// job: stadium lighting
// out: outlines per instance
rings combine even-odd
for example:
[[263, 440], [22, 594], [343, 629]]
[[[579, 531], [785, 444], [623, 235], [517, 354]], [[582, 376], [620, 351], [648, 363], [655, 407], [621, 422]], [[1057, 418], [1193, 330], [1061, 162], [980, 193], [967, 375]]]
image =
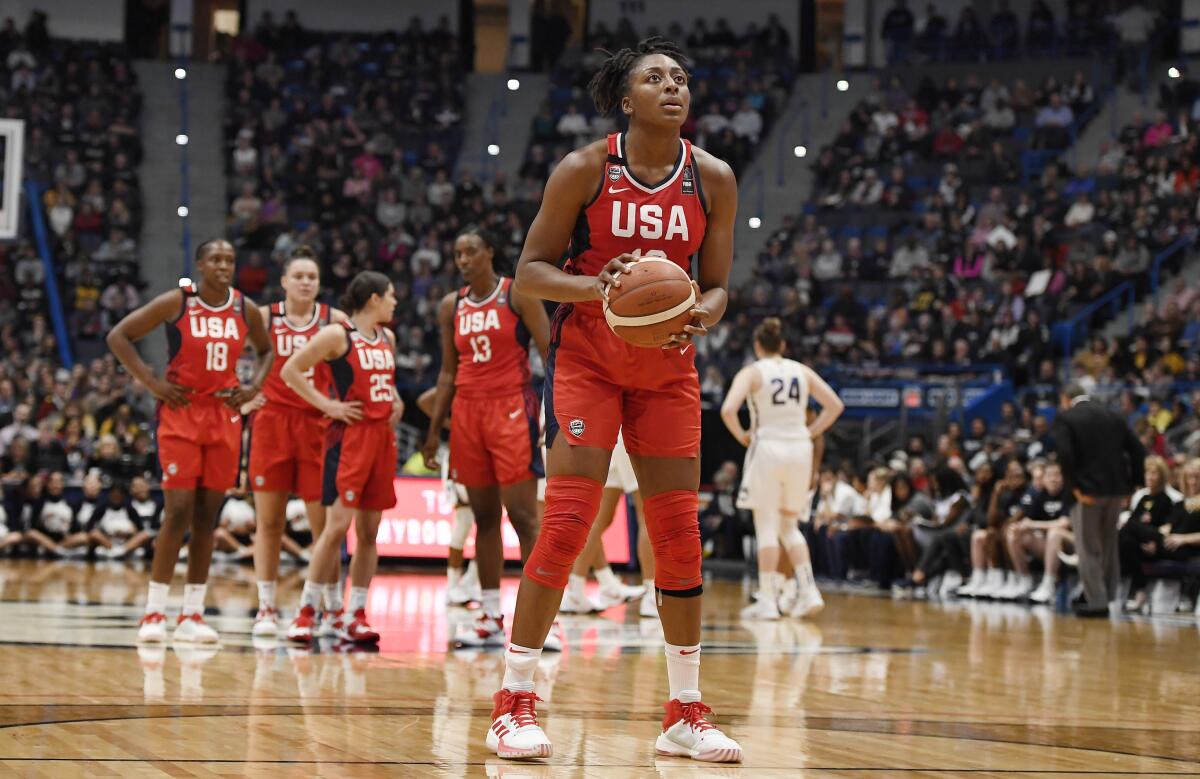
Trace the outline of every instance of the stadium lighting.
[[178, 283], [181, 288], [189, 286], [192, 284], [192, 279], [188, 277], [181, 277]]
[[511, 91], [518, 91], [520, 87], [520, 83], [519, 79], [515, 78], [510, 78], [507, 82], [507, 88]]
[[487, 148], [487, 153], [491, 156], [498, 156], [500, 152], [500, 147], [496, 144], [489, 144]]
[[174, 74], [177, 79], [181, 80], [186, 78], [187, 74], [187, 70], [181, 67], [175, 69]]
[[175, 141], [178, 145], [183, 146], [188, 144], [189, 139], [187, 135], [181, 133], [176, 136]]
[[841, 79], [836, 82], [836, 87], [839, 92], [844, 92], [848, 91], [849, 87], [849, 83], [846, 79]]
[[178, 207], [177, 212], [178, 216], [182, 218], [188, 216], [189, 210], [187, 206], [182, 205]]
[[806, 146], [802, 145], [796, 145], [793, 150], [795, 157], [799, 158], [803, 158], [807, 155], [807, 150]]
[[1174, 79], [1180, 78], [1181, 74], [1180, 70], [1176, 66], [1171, 66], [1168, 70], [1168, 74], [1169, 78]]
[[748, 220], [748, 226], [752, 229], [756, 229], [760, 228], [761, 224], [761, 219], [758, 217], [750, 217]]

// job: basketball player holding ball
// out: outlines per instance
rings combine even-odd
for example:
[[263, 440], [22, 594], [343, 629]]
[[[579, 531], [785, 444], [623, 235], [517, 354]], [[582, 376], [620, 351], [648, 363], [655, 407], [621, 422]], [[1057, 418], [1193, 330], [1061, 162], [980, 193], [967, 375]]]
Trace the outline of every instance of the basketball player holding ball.
[[[368, 624], [365, 608], [369, 586], [378, 563], [376, 540], [382, 511], [396, 505], [394, 486], [397, 456], [394, 423], [403, 410], [394, 386], [395, 361], [393, 336], [386, 324], [392, 320], [396, 304], [393, 285], [384, 274], [363, 270], [350, 281], [341, 304], [350, 314], [344, 321], [324, 327], [286, 362], [280, 374], [290, 389], [331, 420], [325, 437], [322, 502], [328, 509], [325, 525], [312, 547], [309, 570], [301, 596], [301, 608], [287, 634], [290, 640], [311, 641], [325, 572], [337, 570], [339, 550], [351, 523], [355, 523], [357, 546], [350, 566], [352, 622], [339, 631], [338, 639], [359, 644], [376, 644], [380, 637]], [[323, 361], [328, 364], [337, 397], [326, 396], [308, 380], [309, 372]]]
[[[203, 620], [205, 592], [218, 514], [226, 491], [237, 484], [241, 449], [242, 420], [240, 409], [258, 394], [272, 366], [274, 352], [259, 309], [232, 287], [235, 269], [234, 249], [230, 243], [216, 238], [200, 244], [194, 257], [200, 281], [161, 294], [123, 319], [107, 334], [107, 345], [126, 370], [158, 399], [158, 445], [165, 505], [161, 530], [156, 538], [146, 608], [139, 625], [138, 642], [160, 643], [166, 640], [166, 602], [183, 538], [190, 531], [184, 601], [172, 639], [179, 642], [217, 643], [219, 634]], [[162, 324], [166, 326], [170, 358], [164, 378], [158, 378], [140, 356], [134, 344]], [[252, 384], [240, 387], [235, 367], [247, 339], [258, 355]]]
[[[320, 537], [326, 517], [321, 501], [323, 446], [328, 418], [284, 384], [281, 372], [285, 362], [327, 325], [345, 320], [343, 312], [315, 300], [320, 290], [320, 268], [315, 251], [306, 245], [295, 248], [283, 265], [281, 283], [286, 299], [260, 309], [274, 346], [276, 358], [262, 391], [263, 406], [254, 414], [249, 459], [249, 485], [253, 492], [256, 517], [254, 556], [259, 606], [252, 632], [256, 636], [273, 636], [279, 631], [275, 594], [288, 498], [293, 494], [304, 500], [314, 539]], [[328, 366], [321, 362], [308, 371], [307, 380], [323, 394], [329, 395], [331, 380]], [[324, 604], [332, 615], [341, 609], [337, 567], [321, 581], [332, 581], [336, 601]]]
[[505, 641], [499, 591], [502, 565], [501, 510], [505, 507], [522, 546], [522, 559], [527, 559], [537, 536], [536, 483], [543, 470], [539, 445], [539, 401], [531, 386], [528, 345], [531, 338], [544, 357], [549, 343], [549, 324], [542, 302], [515, 291], [512, 279], [496, 273], [499, 244], [486, 230], [471, 226], [455, 237], [454, 260], [467, 285], [443, 298], [438, 314], [442, 337], [443, 359], [423, 453], [427, 468], [435, 469], [441, 428], [450, 410], [450, 478], [466, 489], [476, 528], [476, 562], [482, 593], [482, 611], [473, 626], [465, 626], [455, 634], [454, 644], [461, 647], [503, 646]]
[[[622, 111], [630, 128], [568, 154], [550, 176], [540, 210], [528, 234], [516, 276], [519, 293], [560, 303], [552, 323], [545, 393], [548, 461], [545, 520], [520, 585], [502, 689], [494, 695], [493, 724], [487, 735], [487, 745], [503, 758], [549, 757], [553, 747], [537, 721], [533, 677], [545, 638], [598, 508], [617, 435], [621, 430], [643, 496], [647, 530], [652, 543], [670, 690], [655, 752], [714, 762], [741, 761], [741, 747], [706, 719], [712, 710], [702, 702], [699, 683], [702, 575], [698, 514], [700, 398], [692, 341], [721, 319], [726, 307], [737, 197], [736, 180], [728, 165], [679, 137], [690, 103], [687, 62], [675, 44], [656, 37], [610, 55], [588, 86], [600, 114]], [[696, 256], [698, 300], [686, 310], [690, 319], [659, 348], [637, 347], [617, 336], [606, 322], [603, 305], [641, 257], [665, 258], [686, 272]]]

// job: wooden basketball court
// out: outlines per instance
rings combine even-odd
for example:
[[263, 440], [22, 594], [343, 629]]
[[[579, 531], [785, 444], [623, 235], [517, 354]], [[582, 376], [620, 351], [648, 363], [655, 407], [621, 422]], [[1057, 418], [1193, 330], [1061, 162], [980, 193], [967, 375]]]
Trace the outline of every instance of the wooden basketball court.
[[[1003, 604], [930, 604], [833, 593], [816, 622], [742, 623], [737, 616], [746, 595], [741, 583], [713, 582], [706, 596], [702, 687], [721, 727], [743, 743], [747, 760], [742, 766], [709, 766], [653, 755], [666, 683], [659, 624], [621, 606], [599, 617], [564, 618], [569, 647], [561, 657], [545, 660], [537, 676], [543, 723], [555, 744], [555, 756], [546, 765], [501, 762], [484, 748], [483, 737], [503, 667], [500, 652], [446, 652], [454, 621], [470, 618], [464, 610], [446, 615], [443, 577], [419, 573], [383, 573], [373, 586], [369, 610], [383, 637], [379, 653], [306, 652], [273, 642], [255, 645], [250, 636], [253, 583], [249, 568], [218, 568], [208, 598], [221, 612], [209, 619], [223, 634], [221, 650], [133, 647], [146, 574], [122, 564], [3, 562], [0, 610], [0, 775], [26, 777], [467, 777], [939, 777], [1200, 776], [1200, 635], [1195, 618], [1089, 621]], [[281, 585], [281, 604], [295, 604], [299, 573]], [[505, 607], [510, 613], [517, 582], [506, 579]]]

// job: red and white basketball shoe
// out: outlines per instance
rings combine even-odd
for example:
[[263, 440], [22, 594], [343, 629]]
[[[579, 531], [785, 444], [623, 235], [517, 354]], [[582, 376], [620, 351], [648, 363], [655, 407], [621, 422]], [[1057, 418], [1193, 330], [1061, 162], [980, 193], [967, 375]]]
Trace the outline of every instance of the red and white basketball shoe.
[[677, 698], [665, 703], [666, 714], [663, 720], [663, 731], [658, 737], [655, 747], [657, 754], [684, 757], [707, 762], [739, 762], [743, 759], [740, 745], [709, 722], [705, 717], [712, 712], [711, 708], [699, 701], [683, 704]]
[[269, 636], [275, 636], [278, 632], [278, 613], [276, 609], [272, 608], [260, 608], [257, 612], [252, 630], [252, 636], [256, 637]]
[[548, 652], [556, 652], [561, 653], [566, 642], [565, 635], [562, 625], [556, 620], [552, 624], [551, 628], [543, 644], [543, 651]]
[[547, 758], [552, 755], [552, 744], [538, 723], [535, 704], [542, 700], [534, 692], [513, 692], [503, 689], [494, 694], [493, 722], [486, 736], [486, 745], [502, 759], [515, 759]]
[[315, 627], [315, 608], [310, 605], [305, 605], [300, 610], [288, 629], [286, 636], [289, 641], [308, 643], [312, 641]]
[[366, 618], [365, 609], [357, 609], [353, 614], [353, 620], [342, 632], [339, 637], [345, 641], [360, 645], [365, 644], [375, 644], [379, 642], [380, 638], [379, 634], [372, 629]]
[[194, 613], [189, 615], [180, 614], [177, 621], [177, 625], [173, 635], [173, 641], [183, 643], [212, 644], [218, 643], [219, 639], [217, 632], [207, 624], [200, 613]]
[[336, 610], [325, 610], [322, 612], [319, 626], [315, 631], [315, 635], [322, 638], [335, 637], [333, 638], [341, 637], [344, 631], [344, 610], [340, 609]]
[[506, 641], [506, 636], [503, 625], [503, 616], [494, 617], [486, 614], [481, 614], [473, 623], [461, 624], [457, 628], [453, 641], [454, 648], [478, 648], [503, 647]]
[[163, 643], [166, 639], [166, 619], [165, 614], [158, 612], [152, 612], [144, 615], [139, 622], [139, 627], [137, 639], [137, 643]]

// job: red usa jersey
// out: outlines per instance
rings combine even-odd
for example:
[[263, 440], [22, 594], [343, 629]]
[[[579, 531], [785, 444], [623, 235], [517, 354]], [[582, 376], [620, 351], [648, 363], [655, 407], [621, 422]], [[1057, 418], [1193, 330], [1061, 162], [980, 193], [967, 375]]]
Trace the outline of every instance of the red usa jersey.
[[[655, 185], [641, 181], [627, 167], [624, 145], [625, 133], [608, 135], [608, 154], [600, 187], [592, 201], [582, 209], [571, 239], [565, 271], [577, 275], [597, 276], [608, 261], [623, 253], [669, 258], [690, 274], [692, 257], [698, 252], [703, 242], [707, 222], [706, 205], [698, 167], [694, 161], [690, 142], [681, 138], [678, 158], [670, 175]], [[580, 305], [599, 309], [599, 302], [588, 302]]]
[[230, 289], [228, 298], [221, 306], [212, 307], [200, 298], [197, 285], [193, 284], [182, 288], [183, 295], [180, 316], [166, 326], [170, 356], [165, 378], [170, 382], [191, 388], [194, 396], [212, 396], [219, 392], [238, 387], [239, 383], [236, 372], [236, 363], [243, 350], [248, 330], [244, 314], [245, 299], [239, 290]]
[[[300, 410], [319, 413], [284, 382], [281, 376], [282, 368], [292, 354], [299, 351], [323, 327], [330, 322], [330, 307], [323, 304], [315, 304], [312, 318], [302, 326], [293, 325], [286, 317], [285, 302], [281, 301], [270, 306], [268, 328], [276, 356], [263, 387], [263, 393], [269, 404], [276, 404]], [[328, 394], [331, 379], [328, 364], [318, 363], [305, 373], [306, 379], [324, 394]]]
[[501, 277], [495, 290], [483, 301], [470, 300], [468, 286], [459, 290], [455, 312], [454, 335], [458, 358], [456, 378], [456, 393], [466, 398], [487, 398], [522, 390], [530, 384], [529, 351], [530, 333], [512, 307], [511, 287], [513, 279]]
[[394, 381], [395, 369], [394, 349], [383, 328], [378, 327], [374, 338], [369, 338], [355, 327], [349, 319], [340, 323], [345, 329], [349, 348], [345, 354], [328, 362], [337, 396], [341, 401], [360, 401], [362, 405], [363, 421], [376, 421], [385, 420], [391, 415], [393, 401], [396, 396]]

